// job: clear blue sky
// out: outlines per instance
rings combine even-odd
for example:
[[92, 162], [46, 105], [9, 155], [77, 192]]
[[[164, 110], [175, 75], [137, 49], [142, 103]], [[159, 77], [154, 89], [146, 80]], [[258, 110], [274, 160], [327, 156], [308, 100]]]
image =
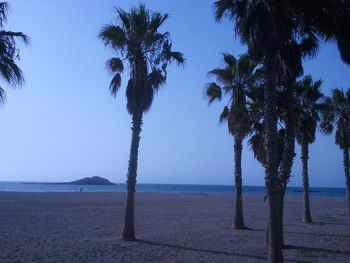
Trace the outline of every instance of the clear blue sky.
[[[96, 36], [102, 25], [114, 21], [113, 5], [127, 9], [139, 2], [130, 0], [116, 1], [107, 0], [101, 1], [66, 0], [56, 1], [28, 0], [9, 0], [12, 8], [7, 28], [16, 31], [22, 31], [31, 37], [32, 43], [28, 49], [22, 48], [20, 65], [25, 74], [26, 82], [22, 89], [12, 90], [7, 87], [7, 103], [0, 109], [1, 137], [0, 158], [0, 181], [67, 181], [93, 175], [103, 176], [115, 182], [124, 182], [127, 169], [130, 141], [130, 117], [127, 113], [124, 87], [115, 99], [111, 97], [108, 88], [110, 77], [104, 69], [104, 62], [113, 54]], [[219, 126], [217, 120], [224, 104], [218, 103], [209, 108], [203, 99], [203, 87], [209, 81], [205, 73], [220, 64], [220, 52], [227, 51], [239, 56], [245, 49], [234, 36], [231, 24], [227, 22], [215, 24], [212, 7], [213, 1], [206, 0], [196, 1], [182, 1], [146, 0], [146, 5], [151, 9], [170, 13], [170, 18], [162, 29], [170, 31], [175, 49], [184, 53], [187, 60], [185, 68], [172, 67], [169, 72], [167, 84], [157, 95], [151, 110], [145, 117], [140, 147], [138, 181], [144, 183], [229, 184], [233, 184], [233, 139], [227, 132], [226, 126]], [[320, 135], [310, 149], [310, 186], [344, 186], [344, 177], [342, 167], [342, 153], [334, 143], [334, 137]], [[305, 73], [324, 80], [323, 90], [327, 95], [333, 87], [349, 87], [349, 67], [341, 62], [335, 45], [331, 43], [321, 48], [318, 58], [305, 63]], [[247, 185], [263, 185], [264, 172], [246, 144], [243, 153], [243, 182]], [[295, 160], [291, 185], [301, 185], [300, 159], [298, 154]]]

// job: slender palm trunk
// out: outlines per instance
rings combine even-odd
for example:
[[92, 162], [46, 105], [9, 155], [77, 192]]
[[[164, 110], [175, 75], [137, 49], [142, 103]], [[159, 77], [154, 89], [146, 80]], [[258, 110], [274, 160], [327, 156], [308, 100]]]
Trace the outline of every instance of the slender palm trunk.
[[350, 178], [349, 167], [350, 163], [349, 158], [349, 148], [347, 147], [343, 149], [343, 157], [344, 171], [346, 179], [347, 190], [348, 208], [348, 213], [350, 216]]
[[286, 109], [285, 124], [284, 149], [281, 162], [279, 174], [280, 180], [280, 197], [279, 195], [280, 203], [280, 224], [279, 222], [280, 230], [280, 241], [282, 248], [285, 246], [284, 241], [284, 233], [283, 229], [284, 223], [284, 199], [287, 186], [291, 173], [293, 162], [295, 155], [295, 136], [294, 125], [295, 115], [294, 92], [293, 86], [290, 82], [287, 87], [286, 94], [285, 111]]
[[311, 223], [312, 222], [311, 215], [310, 207], [309, 194], [309, 184], [308, 169], [309, 149], [309, 145], [304, 137], [301, 140], [301, 150], [302, 170], [303, 183], [304, 193], [304, 206], [303, 221], [307, 223]]
[[233, 227], [236, 229], [243, 229], [245, 228], [243, 216], [242, 192], [242, 170], [241, 166], [242, 146], [242, 140], [236, 137], [235, 136], [234, 143], [234, 151], [235, 173], [235, 191], [234, 216], [234, 220]]
[[279, 194], [279, 225], [278, 223], [279, 229], [279, 242], [282, 248], [285, 248], [284, 237], [284, 206], [285, 194], [285, 190], [282, 189]]
[[[281, 244], [281, 248], [285, 248], [284, 237], [284, 223], [283, 225], [284, 219], [283, 221], [284, 215], [284, 203], [285, 191], [280, 191], [279, 194], [278, 198], [279, 210], [278, 218], [279, 222], [278, 226], [279, 228], [279, 243]], [[269, 233], [270, 235], [269, 229], [269, 225], [268, 223], [266, 231], [265, 240], [266, 244], [269, 244]]]
[[282, 245], [280, 242], [280, 236], [279, 217], [280, 213], [279, 196], [278, 160], [277, 122], [277, 89], [276, 91], [277, 83], [277, 62], [276, 57], [273, 55], [267, 58], [265, 62], [265, 66], [267, 73], [267, 82], [264, 91], [264, 100], [265, 136], [266, 166], [266, 172], [265, 183], [268, 197], [269, 213], [269, 263], [279, 263], [283, 262]]
[[140, 137], [142, 122], [142, 113], [134, 113], [132, 117], [132, 136], [130, 152], [128, 171], [127, 178], [127, 196], [125, 206], [125, 211], [124, 224], [122, 230], [122, 239], [125, 240], [132, 241], [136, 240], [135, 234], [134, 221], [134, 198], [136, 182], [137, 172], [138, 152]]

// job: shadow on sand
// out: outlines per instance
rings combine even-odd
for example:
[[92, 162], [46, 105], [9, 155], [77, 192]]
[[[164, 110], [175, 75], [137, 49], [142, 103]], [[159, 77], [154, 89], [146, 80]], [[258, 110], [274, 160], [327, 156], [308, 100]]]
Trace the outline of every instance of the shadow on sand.
[[[166, 244], [143, 240], [136, 240], [139, 242], [145, 244], [161, 247], [167, 247], [171, 248], [184, 250], [196, 252], [204, 252], [206, 253], [219, 255], [232, 256], [238, 257], [251, 258], [263, 260], [267, 261], [265, 260], [269, 259], [265, 256], [261, 256], [249, 254], [239, 253], [234, 253], [222, 251], [205, 249], [194, 248], [177, 245]], [[301, 263], [310, 263], [307, 261], [302, 261], [285, 259], [286, 262]]]
[[339, 225], [346, 226], [350, 226], [350, 224], [346, 223], [338, 222], [324, 222], [318, 221], [320, 222], [312, 222], [311, 225], [313, 224], [318, 225]]
[[328, 249], [322, 248], [307, 247], [294, 245], [287, 245], [286, 248], [289, 249], [303, 250], [304, 251], [320, 252], [332, 254], [349, 255], [350, 257], [350, 253], [349, 251], [335, 250]]
[[319, 233], [305, 232], [299, 232], [285, 231], [284, 233], [290, 234], [305, 235], [319, 237], [325, 237], [334, 238], [341, 238], [350, 239], [350, 235], [346, 235], [330, 234]]

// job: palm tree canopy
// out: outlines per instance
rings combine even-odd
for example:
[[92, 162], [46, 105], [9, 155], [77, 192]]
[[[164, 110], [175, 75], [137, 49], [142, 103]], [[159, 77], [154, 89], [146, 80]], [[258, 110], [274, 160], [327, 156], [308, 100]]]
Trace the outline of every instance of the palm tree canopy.
[[306, 76], [301, 80], [295, 83], [295, 88], [295, 119], [296, 123], [295, 128], [296, 128], [295, 133], [298, 143], [301, 143], [302, 139], [306, 140], [307, 143], [313, 143], [315, 139], [317, 124], [320, 120], [320, 112], [325, 108], [324, 100], [324, 96], [321, 91], [322, 80], [313, 81], [311, 76]]
[[220, 117], [220, 122], [224, 121], [228, 121], [229, 133], [242, 139], [250, 132], [250, 119], [246, 103], [246, 94], [250, 86], [255, 85], [259, 78], [258, 72], [256, 68], [257, 65], [248, 54], [242, 55], [237, 59], [233, 55], [226, 53], [222, 53], [224, 68], [216, 68], [208, 72], [208, 75], [215, 78], [216, 82], [212, 82], [207, 85], [205, 89], [205, 96], [209, 104], [210, 104], [217, 100], [221, 100], [223, 94], [228, 95], [229, 99], [228, 106], [225, 107]]
[[[24, 43], [26, 46], [29, 42], [29, 38], [21, 32], [13, 32], [5, 30], [4, 26], [8, 18], [9, 11], [10, 5], [6, 2], [1, 2], [0, 5], [0, 75], [3, 80], [9, 85], [14, 87], [23, 84], [24, 80], [23, 74], [21, 70], [16, 63], [19, 58], [19, 43]], [[0, 101], [3, 102], [5, 98], [5, 93], [4, 89], [0, 86]]]
[[325, 40], [334, 40], [336, 41], [342, 58], [345, 63], [350, 64], [350, 33], [348, 29], [350, 26], [350, 2], [342, 0], [299, 0], [295, 1], [291, 1], [293, 7], [292, 7], [299, 16], [297, 20], [298, 27], [309, 33], [309, 37], [317, 39], [317, 38], [321, 38]]
[[[260, 83], [260, 85], [250, 88], [247, 94], [249, 98], [248, 105], [248, 112], [250, 113], [251, 129], [251, 136], [248, 141], [249, 146], [253, 152], [255, 158], [264, 166], [266, 163], [266, 158], [265, 139], [264, 106], [264, 83]], [[278, 163], [280, 164], [282, 160], [284, 148], [284, 143], [285, 129], [281, 124], [277, 134], [278, 144], [277, 152], [278, 158]], [[279, 114], [279, 118], [283, 119], [283, 92], [281, 89], [278, 95], [279, 108], [278, 106]]]
[[335, 128], [336, 129], [335, 136], [335, 143], [342, 149], [350, 147], [350, 88], [345, 93], [343, 89], [336, 88], [332, 92], [332, 96], [325, 99], [326, 107], [323, 113], [321, 127], [322, 131], [327, 134], [331, 134]]
[[110, 85], [110, 90], [113, 96], [116, 95], [121, 85], [121, 74], [124, 70], [124, 64], [126, 60], [130, 69], [130, 77], [128, 82], [126, 91], [127, 103], [127, 108], [130, 114], [137, 112], [144, 112], [148, 111], [152, 103], [155, 92], [165, 83], [167, 75], [167, 68], [168, 64], [174, 61], [178, 64], [184, 64], [183, 53], [172, 51], [172, 43], [168, 32], [159, 32], [159, 29], [168, 17], [168, 14], [163, 14], [146, 9], [145, 5], [141, 4], [127, 12], [120, 8], [116, 8], [117, 24], [104, 25], [99, 34], [99, 38], [103, 41], [105, 45], [110, 47], [116, 52], [117, 56], [107, 61], [106, 67], [113, 75]]
[[[257, 122], [252, 125], [252, 131], [253, 135], [249, 138], [248, 143], [250, 147], [253, 152], [255, 159], [257, 159], [264, 167], [266, 163], [266, 153], [264, 145], [265, 145], [264, 129], [264, 125], [263, 121], [262, 123]], [[282, 160], [284, 148], [284, 143], [285, 129], [281, 127], [278, 131], [277, 137], [278, 141], [278, 162], [279, 166]]]
[[220, 21], [223, 17], [227, 17], [235, 23], [235, 30], [242, 42], [248, 45], [249, 52], [257, 61], [263, 61], [267, 57], [275, 56], [279, 65], [279, 69], [283, 69], [289, 76], [288, 77], [293, 80], [302, 74], [302, 57], [311, 56], [315, 56], [319, 43], [319, 39], [330, 40], [336, 40], [342, 57], [343, 61], [350, 64], [350, 26], [350, 1], [338, 0], [290, 0], [280, 1], [258, 0], [254, 1], [244, 0], [218, 0], [214, 4], [216, 20]]

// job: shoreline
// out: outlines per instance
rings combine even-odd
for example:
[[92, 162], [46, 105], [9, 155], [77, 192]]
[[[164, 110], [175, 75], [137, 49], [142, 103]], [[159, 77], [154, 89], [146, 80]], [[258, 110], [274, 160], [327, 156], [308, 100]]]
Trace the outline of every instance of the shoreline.
[[[41, 191], [1, 191], [0, 189], [0, 194], [49, 194], [47, 195], [54, 194], [75, 194], [79, 195], [84, 194], [101, 194], [99, 195], [107, 194], [111, 194], [124, 195], [128, 192], [124, 191], [85, 191], [81, 192], [77, 190], [78, 191], [49, 191], [45, 192]], [[233, 197], [235, 192], [210, 192], [206, 193], [196, 192], [161, 192], [153, 191], [155, 192], [147, 191], [135, 191], [135, 195], [141, 194], [160, 195], [191, 195], [198, 196], [226, 196]], [[310, 193], [310, 199], [325, 199], [330, 198], [335, 199], [339, 199], [341, 200], [346, 199], [346, 195], [319, 195], [317, 191], [316, 193]], [[287, 192], [284, 198], [292, 198], [303, 199], [303, 192]], [[242, 197], [246, 196], [259, 197], [263, 200], [265, 196], [265, 193], [257, 192], [250, 192], [244, 193], [243, 191]]]
[[[113, 192], [117, 193], [126, 191], [126, 184], [104, 185], [63, 184], [39, 183], [31, 184], [23, 183], [0, 183], [0, 192], [78, 192], [82, 191], [87, 192]], [[206, 194], [234, 194], [234, 185], [186, 185], [174, 184], [176, 185], [168, 184], [136, 184], [136, 190], [139, 194], [140, 192], [149, 193], [185, 193]], [[312, 187], [310, 189], [310, 196], [335, 196], [346, 197], [346, 188]], [[243, 193], [249, 195], [265, 195], [265, 187], [261, 186], [243, 186]], [[288, 187], [286, 194], [288, 196], [303, 196], [303, 187]]]

